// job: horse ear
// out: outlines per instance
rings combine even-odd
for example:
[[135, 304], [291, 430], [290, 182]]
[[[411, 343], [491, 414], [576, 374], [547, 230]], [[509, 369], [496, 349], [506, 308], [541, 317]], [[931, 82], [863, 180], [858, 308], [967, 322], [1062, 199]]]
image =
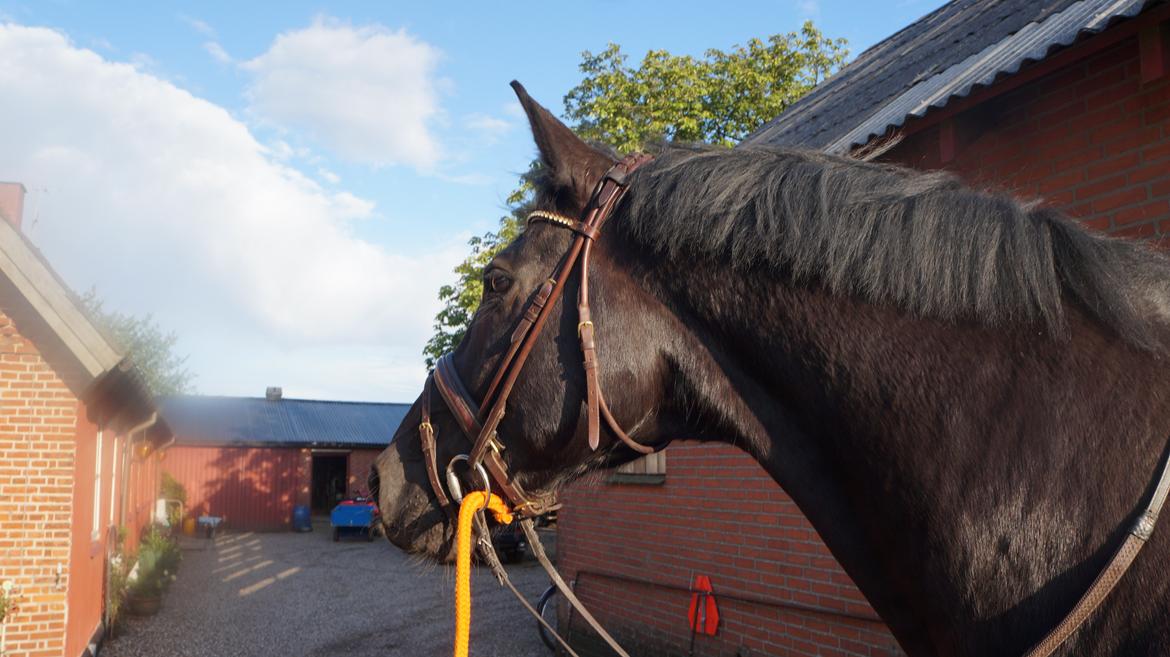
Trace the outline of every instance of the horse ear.
[[588, 202], [594, 187], [607, 170], [616, 163], [615, 159], [586, 143], [545, 108], [531, 98], [519, 82], [512, 80], [511, 85], [528, 117], [541, 160], [547, 174], [537, 181], [538, 191], [561, 210], [578, 213]]

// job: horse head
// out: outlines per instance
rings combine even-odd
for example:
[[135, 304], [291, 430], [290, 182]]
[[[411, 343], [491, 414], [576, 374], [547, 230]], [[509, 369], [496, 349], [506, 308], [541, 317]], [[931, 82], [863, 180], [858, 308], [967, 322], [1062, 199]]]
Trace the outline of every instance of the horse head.
[[[542, 329], [534, 330], [492, 441], [506, 475], [494, 477], [496, 486], [514, 486], [547, 506], [558, 486], [591, 470], [628, 461], [664, 440], [666, 420], [660, 413], [661, 381], [667, 371], [656, 343], [639, 337], [657, 321], [669, 322], [669, 314], [635, 285], [613, 261], [610, 241], [601, 230], [589, 254], [588, 285], [594, 303], [589, 327], [572, 301], [579, 296], [584, 268], [574, 267], [565, 272], [558, 298], [550, 302]], [[492, 395], [495, 375], [510, 358], [518, 328], [535, 298], [552, 290], [550, 284], [581, 235], [563, 225], [582, 216], [602, 178], [619, 162], [611, 154], [585, 143], [515, 83], [514, 87], [529, 119], [540, 157], [533, 216], [552, 219], [533, 222], [483, 269], [483, 297], [463, 339], [440, 369], [473, 408]], [[386, 451], [378, 458], [370, 479], [378, 491], [387, 537], [400, 548], [442, 559], [450, 555], [453, 531], [443, 495], [446, 483], [431, 481], [419, 426], [424, 423], [434, 437], [434, 468], [440, 469], [473, 449], [474, 434], [443, 401], [444, 381], [440, 378], [412, 407]], [[620, 354], [620, 358], [599, 358], [596, 379], [602, 389], [620, 390], [613, 407], [605, 406], [606, 418], [630, 430], [619, 440], [610, 428], [589, 440], [589, 386], [580, 340], [581, 331], [593, 331], [601, 353]], [[465, 487], [483, 487], [483, 477], [457, 467], [453, 472]]]

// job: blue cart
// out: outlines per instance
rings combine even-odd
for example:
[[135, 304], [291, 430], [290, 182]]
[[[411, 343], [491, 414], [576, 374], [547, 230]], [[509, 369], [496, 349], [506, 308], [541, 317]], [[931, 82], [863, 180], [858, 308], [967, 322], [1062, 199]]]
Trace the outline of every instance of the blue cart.
[[379, 514], [378, 508], [374, 501], [368, 498], [359, 497], [343, 501], [332, 510], [330, 517], [334, 542], [339, 541], [343, 533], [365, 536], [368, 541], [372, 541], [376, 533]]

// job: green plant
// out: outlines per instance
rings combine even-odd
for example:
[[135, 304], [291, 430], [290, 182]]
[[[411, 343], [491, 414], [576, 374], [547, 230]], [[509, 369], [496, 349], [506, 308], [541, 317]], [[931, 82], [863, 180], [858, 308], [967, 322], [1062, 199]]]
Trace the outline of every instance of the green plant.
[[182, 557], [181, 550], [176, 540], [171, 537], [164, 528], [153, 524], [144, 535], [138, 552], [137, 571], [134, 578], [128, 585], [128, 590], [131, 595], [149, 597], [160, 595], [175, 578]]
[[9, 595], [11, 587], [10, 582], [5, 582], [5, 586], [0, 591], [0, 623], [2, 623], [7, 617], [9, 609]]
[[187, 499], [187, 493], [184, 486], [171, 475], [164, 471], [162, 474], [160, 487], [161, 497], [167, 500], [176, 500], [182, 503], [183, 507], [168, 506], [167, 514], [168, 522], [171, 527], [179, 527], [182, 521], [182, 508], [185, 507]]
[[[116, 625], [121, 616], [129, 586], [129, 563], [133, 560], [121, 551], [121, 541], [117, 550], [110, 558], [109, 569], [109, 597], [107, 609], [108, 622], [112, 628]], [[124, 532], [123, 527], [119, 530]]]

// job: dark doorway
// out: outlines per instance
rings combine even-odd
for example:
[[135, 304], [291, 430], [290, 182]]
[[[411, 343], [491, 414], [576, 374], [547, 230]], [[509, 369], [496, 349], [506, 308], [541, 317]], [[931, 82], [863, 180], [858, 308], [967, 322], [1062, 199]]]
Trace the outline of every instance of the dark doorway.
[[312, 454], [312, 474], [311, 507], [314, 513], [328, 513], [340, 501], [344, 498], [346, 490], [348, 454]]

